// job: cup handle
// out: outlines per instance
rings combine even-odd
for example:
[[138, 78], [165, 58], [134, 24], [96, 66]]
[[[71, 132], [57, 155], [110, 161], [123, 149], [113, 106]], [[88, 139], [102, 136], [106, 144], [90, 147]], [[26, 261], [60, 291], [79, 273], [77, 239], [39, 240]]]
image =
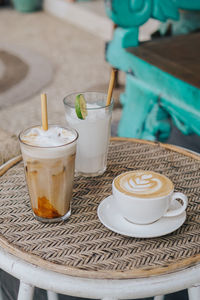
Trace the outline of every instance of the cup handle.
[[171, 203], [172, 203], [177, 199], [181, 199], [183, 202], [182, 206], [179, 208], [175, 209], [171, 209], [167, 211], [164, 215], [164, 217], [171, 217], [179, 215], [185, 211], [187, 207], [188, 203], [188, 199], [187, 196], [182, 193], [178, 192], [176, 192], [172, 195], [172, 199]]

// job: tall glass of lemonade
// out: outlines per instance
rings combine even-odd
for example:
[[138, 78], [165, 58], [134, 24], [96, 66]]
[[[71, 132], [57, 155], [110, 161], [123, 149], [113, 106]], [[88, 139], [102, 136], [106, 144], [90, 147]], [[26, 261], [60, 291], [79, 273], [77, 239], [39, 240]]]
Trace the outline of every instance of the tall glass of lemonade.
[[108, 105], [106, 106], [107, 94], [96, 92], [85, 92], [81, 93], [79, 92], [68, 95], [64, 98], [65, 113], [67, 124], [78, 131], [79, 137], [77, 144], [77, 151], [75, 165], [75, 169], [76, 175], [88, 176], [96, 176], [101, 175], [105, 172], [107, 165], [107, 155], [111, 129], [111, 119], [112, 115], [113, 101]]

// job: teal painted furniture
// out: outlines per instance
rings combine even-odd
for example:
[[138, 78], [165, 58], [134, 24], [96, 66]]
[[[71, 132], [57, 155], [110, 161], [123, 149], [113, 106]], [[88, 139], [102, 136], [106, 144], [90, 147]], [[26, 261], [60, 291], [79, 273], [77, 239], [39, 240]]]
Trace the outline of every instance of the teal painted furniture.
[[24, 13], [29, 13], [40, 10], [42, 7], [42, 0], [12, 0], [14, 7], [17, 11]]
[[[158, 39], [152, 41], [139, 44], [138, 39], [139, 27], [143, 24], [150, 18], [154, 18], [164, 22], [170, 19], [175, 21], [172, 24], [172, 31], [174, 34], [185, 33], [200, 27], [200, 15], [197, 10], [200, 10], [200, 0], [194, 0], [192, 1], [184, 0], [106, 0], [105, 4], [107, 14], [118, 27], [115, 29], [112, 41], [108, 43], [106, 54], [107, 61], [114, 67], [127, 73], [126, 78], [126, 86], [125, 93], [121, 95], [121, 102], [123, 106], [122, 116], [119, 125], [118, 132], [118, 136], [133, 137], [151, 140], [166, 140], [170, 134], [170, 124], [169, 120], [172, 119], [176, 126], [185, 134], [195, 133], [200, 135], [200, 33], [193, 33]], [[188, 21], [188, 13], [196, 16], [195, 22]], [[180, 21], [176, 22], [179, 18], [179, 9], [182, 9]], [[183, 32], [178, 32], [180, 27]]]

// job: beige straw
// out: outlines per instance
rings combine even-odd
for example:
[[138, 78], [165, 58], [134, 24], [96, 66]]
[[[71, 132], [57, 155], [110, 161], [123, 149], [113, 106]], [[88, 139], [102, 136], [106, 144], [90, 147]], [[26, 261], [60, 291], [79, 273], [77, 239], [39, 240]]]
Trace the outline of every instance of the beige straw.
[[48, 129], [48, 123], [47, 108], [47, 95], [45, 94], [41, 94], [41, 103], [42, 119], [42, 127], [44, 131], [47, 131]]
[[117, 70], [113, 68], [112, 68], [110, 80], [109, 85], [107, 97], [106, 106], [110, 105], [113, 91], [115, 80], [116, 72]]

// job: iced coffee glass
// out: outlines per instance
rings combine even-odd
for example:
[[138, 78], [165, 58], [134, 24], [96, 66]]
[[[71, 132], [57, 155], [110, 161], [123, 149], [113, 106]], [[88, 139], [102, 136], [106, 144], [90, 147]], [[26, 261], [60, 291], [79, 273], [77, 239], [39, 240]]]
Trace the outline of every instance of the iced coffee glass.
[[[105, 172], [107, 165], [107, 159], [108, 147], [110, 138], [111, 126], [111, 122], [113, 103], [113, 99], [110, 105], [106, 106], [107, 94], [102, 93], [98, 92], [77, 92], [69, 95], [64, 98], [64, 102], [66, 119], [68, 126], [76, 129], [79, 134], [79, 139], [77, 145], [77, 151], [75, 165], [75, 171], [76, 175], [80, 175], [88, 177], [101, 175]], [[75, 106], [75, 100], [77, 95], [83, 95], [86, 102], [87, 116], [83, 120], [77, 117]]]
[[44, 131], [40, 126], [37, 126], [26, 129], [20, 133], [19, 138], [24, 164], [27, 184], [33, 213], [37, 220], [49, 223], [61, 221], [67, 219], [71, 214], [71, 203], [74, 173], [76, 146], [78, 135], [75, 129], [67, 128], [63, 128], [55, 125], [50, 125], [48, 130]]

